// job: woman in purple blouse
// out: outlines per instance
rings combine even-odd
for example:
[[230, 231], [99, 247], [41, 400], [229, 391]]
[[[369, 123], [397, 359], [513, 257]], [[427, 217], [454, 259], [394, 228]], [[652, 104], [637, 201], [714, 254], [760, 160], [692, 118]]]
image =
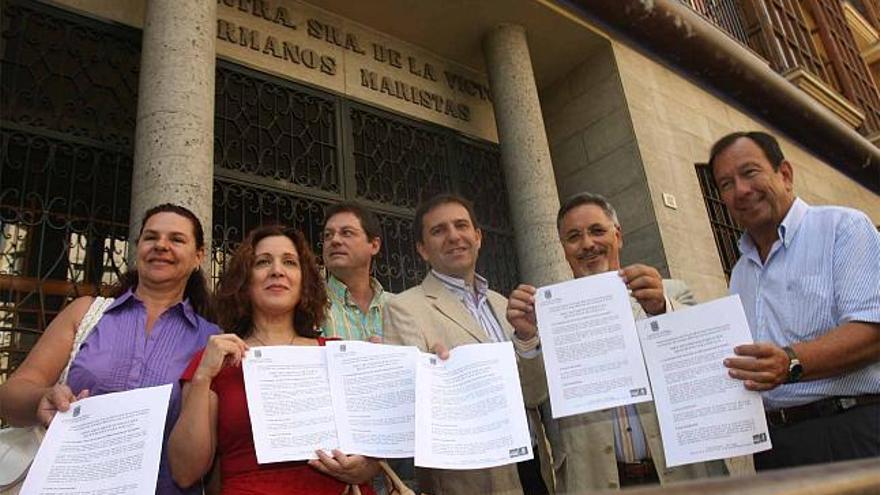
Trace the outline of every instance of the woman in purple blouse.
[[[51, 323], [26, 359], [6, 383], [0, 386], [0, 416], [14, 426], [50, 423], [56, 411], [66, 411], [77, 398], [172, 383], [173, 389], [166, 425], [166, 441], [180, 411], [180, 387], [178, 379], [194, 353], [205, 346], [209, 336], [219, 332], [218, 326], [208, 321], [210, 300], [206, 280], [200, 268], [205, 253], [204, 236], [200, 221], [191, 211], [178, 205], [164, 204], [146, 211], [137, 243], [136, 269], [124, 274], [112, 291], [115, 298], [85, 341], [70, 368], [66, 385], [55, 385], [69, 358], [78, 325], [94, 301], [94, 297], [81, 297], [70, 303]], [[161, 494], [200, 493], [200, 486], [182, 491], [171, 479], [164, 447], [156, 492]]]

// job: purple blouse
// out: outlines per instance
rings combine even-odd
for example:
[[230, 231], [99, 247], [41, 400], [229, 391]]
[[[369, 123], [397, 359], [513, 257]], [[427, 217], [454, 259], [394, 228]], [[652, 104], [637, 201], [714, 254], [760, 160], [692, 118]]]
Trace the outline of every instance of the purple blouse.
[[[173, 387], [165, 428], [166, 442], [180, 412], [181, 390], [179, 379], [195, 352], [205, 347], [209, 336], [220, 332], [219, 328], [195, 313], [188, 299], [169, 308], [156, 320], [150, 334], [146, 334], [146, 308], [130, 289], [113, 302], [107, 309], [93, 331], [83, 343], [70, 369], [67, 383], [75, 395], [87, 388], [92, 396], [171, 383]], [[157, 494], [201, 493], [201, 487], [197, 485], [188, 490], [181, 489], [172, 481], [164, 444], [157, 486]]]

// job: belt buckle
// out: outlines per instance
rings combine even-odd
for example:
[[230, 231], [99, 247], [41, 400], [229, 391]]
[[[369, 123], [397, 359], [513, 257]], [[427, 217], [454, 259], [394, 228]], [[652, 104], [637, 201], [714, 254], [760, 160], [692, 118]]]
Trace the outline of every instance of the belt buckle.
[[854, 397], [842, 397], [837, 400], [838, 411], [845, 411], [854, 407], [858, 404], [858, 400]]
[[785, 413], [785, 408], [781, 408], [778, 410], [781, 421], [780, 427], [781, 426], [785, 426], [788, 422], [788, 420]]

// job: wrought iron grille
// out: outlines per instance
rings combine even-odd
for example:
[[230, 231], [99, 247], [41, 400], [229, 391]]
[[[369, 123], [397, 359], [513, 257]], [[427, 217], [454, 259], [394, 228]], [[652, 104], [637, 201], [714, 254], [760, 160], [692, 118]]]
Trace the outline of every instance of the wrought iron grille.
[[2, 11], [2, 43], [0, 47], [0, 166], [0, 374], [0, 383], [15, 369], [54, 316], [74, 297], [95, 292], [100, 287], [114, 282], [124, 263], [131, 191], [132, 144], [134, 131], [140, 35], [136, 30], [103, 24], [35, 2], [6, 0], [0, 3]]
[[218, 169], [271, 179], [279, 185], [296, 185], [336, 193], [340, 192], [338, 154], [339, 148], [335, 99], [302, 89], [294, 89], [287, 85], [257, 77], [245, 68], [230, 69], [231, 65], [219, 64], [216, 73], [214, 163]]
[[324, 211], [329, 202], [297, 195], [281, 190], [218, 178], [214, 182], [213, 220], [213, 258], [214, 262], [212, 274], [216, 282], [226, 261], [247, 233], [254, 228], [264, 224], [281, 223], [300, 229], [312, 243], [320, 238]]
[[[271, 223], [281, 223], [295, 227], [304, 233], [319, 257], [321, 253], [321, 235], [325, 210], [333, 201], [312, 198], [278, 189], [274, 190], [265, 186], [218, 179], [214, 183], [213, 280], [217, 281], [226, 262], [248, 231], [260, 225]], [[374, 266], [375, 275], [387, 290], [399, 292], [420, 282], [425, 273], [420, 259], [415, 251], [411, 232], [412, 222], [411, 218], [377, 211], [381, 227], [382, 248]]]
[[749, 46], [749, 35], [746, 28], [740, 2], [736, 0], [679, 0], [684, 4], [689, 6], [708, 20], [744, 45]]
[[356, 183], [356, 194], [359, 198], [405, 208], [414, 209], [420, 201], [448, 189], [450, 185], [448, 147], [448, 133], [387, 117], [373, 110], [352, 107], [350, 111]]
[[31, 1], [3, 0], [2, 5], [2, 95], [3, 121], [60, 132], [66, 135], [87, 138], [106, 144], [126, 148], [132, 148], [135, 121], [138, 80], [140, 38], [138, 30], [100, 23]]
[[[320, 254], [323, 214], [326, 206], [347, 199], [356, 199], [375, 212], [381, 221], [383, 246], [374, 266], [376, 276], [387, 290], [397, 293], [421, 282], [427, 267], [416, 252], [412, 231], [412, 212], [420, 201], [442, 191], [457, 191], [475, 201], [484, 231], [484, 243], [478, 268], [498, 291], [508, 292], [518, 283], [512, 232], [506, 208], [506, 193], [496, 145], [473, 141], [447, 129], [410, 120], [339, 97], [221, 61], [218, 66], [215, 148], [215, 165], [213, 277], [218, 278], [225, 261], [250, 229], [265, 222], [281, 222], [302, 229]], [[282, 158], [286, 145], [279, 140], [262, 139], [269, 132], [261, 126], [277, 126], [277, 120], [268, 117], [246, 118], [248, 132], [241, 134], [243, 114], [255, 115], [263, 111], [271, 112], [272, 102], [263, 110], [242, 108], [264, 101], [300, 102], [298, 111], [285, 114], [287, 128], [304, 129], [311, 127], [316, 130], [301, 133], [304, 150], [322, 149], [309, 167], [299, 169], [295, 151]], [[264, 91], [286, 95], [281, 99], [261, 96]], [[260, 157], [270, 157], [271, 167], [261, 166]], [[303, 175], [293, 181], [291, 169]], [[250, 150], [244, 155], [228, 150]], [[241, 99], [242, 92], [252, 95]]]
[[732, 270], [739, 257], [738, 240], [744, 231], [735, 222], [721, 199], [720, 194], [713, 180], [710, 168], [707, 164], [696, 164], [696, 171], [718, 251], [720, 256], [724, 273], [729, 281]]

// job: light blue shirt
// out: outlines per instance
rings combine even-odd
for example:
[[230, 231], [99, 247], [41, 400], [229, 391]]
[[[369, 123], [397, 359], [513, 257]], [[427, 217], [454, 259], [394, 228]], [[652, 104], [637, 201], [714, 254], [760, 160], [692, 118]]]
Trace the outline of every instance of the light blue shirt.
[[[880, 235], [864, 213], [848, 208], [829, 206], [811, 207], [797, 197], [778, 229], [779, 239], [772, 245], [766, 261], [762, 263], [756, 247], [747, 233], [740, 238], [739, 247], [742, 254], [731, 274], [730, 293], [740, 295], [755, 342], [768, 341], [783, 346], [816, 339], [834, 328], [851, 321], [880, 323]], [[824, 379], [782, 385], [763, 394], [765, 408], [770, 410], [804, 404], [834, 396], [850, 396], [880, 393], [880, 361], [848, 373]]]

